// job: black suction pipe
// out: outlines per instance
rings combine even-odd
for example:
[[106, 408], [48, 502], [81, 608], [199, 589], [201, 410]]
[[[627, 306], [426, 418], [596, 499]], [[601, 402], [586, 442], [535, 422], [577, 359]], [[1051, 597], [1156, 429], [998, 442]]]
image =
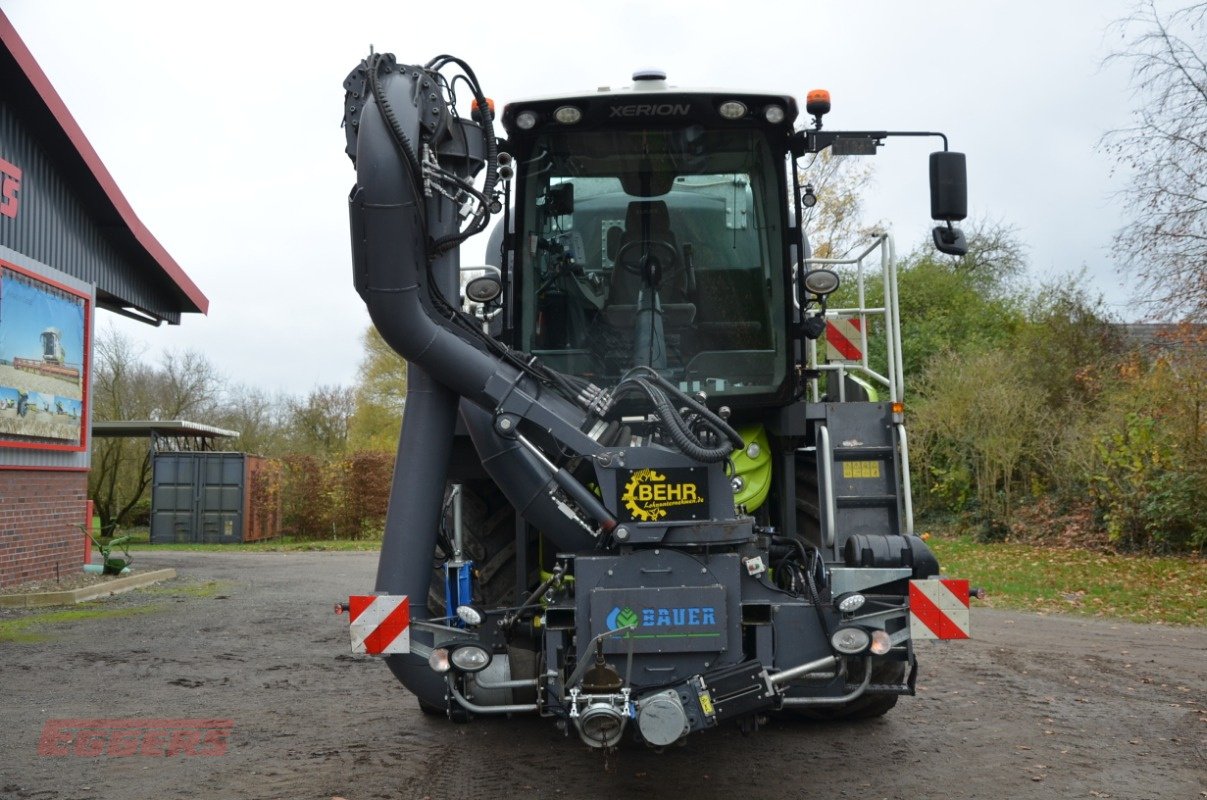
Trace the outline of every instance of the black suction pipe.
[[553, 542], [559, 552], [573, 552], [593, 548], [596, 542], [589, 533], [567, 516], [549, 497], [554, 486], [550, 472], [536, 457], [515, 440], [502, 437], [495, 432], [490, 414], [482, 409], [466, 402], [461, 402], [461, 414], [472, 441], [482, 460], [483, 468], [494, 481], [517, 512]]

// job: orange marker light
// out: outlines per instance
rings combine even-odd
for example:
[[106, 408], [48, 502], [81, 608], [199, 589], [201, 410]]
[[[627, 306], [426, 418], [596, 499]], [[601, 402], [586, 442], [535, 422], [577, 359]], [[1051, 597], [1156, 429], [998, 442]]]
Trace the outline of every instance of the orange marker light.
[[[486, 102], [490, 115], [491, 119], [493, 119], [495, 115], [495, 104], [492, 98], [486, 98]], [[474, 98], [471, 103], [471, 115], [475, 117], [479, 116], [479, 104], [476, 98]]]
[[828, 113], [831, 109], [831, 98], [828, 90], [820, 89], [815, 89], [808, 92], [807, 96], [806, 109], [807, 113], [814, 116], [819, 116]]
[[891, 404], [891, 412], [894, 414], [904, 414], [904, 404], [901, 402], [895, 402]]

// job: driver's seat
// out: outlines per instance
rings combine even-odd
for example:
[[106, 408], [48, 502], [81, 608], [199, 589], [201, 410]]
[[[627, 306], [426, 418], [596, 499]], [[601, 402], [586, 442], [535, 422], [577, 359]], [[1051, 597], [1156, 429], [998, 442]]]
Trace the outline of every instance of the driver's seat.
[[[683, 258], [674, 233], [671, 229], [667, 204], [662, 200], [631, 201], [627, 206], [625, 227], [614, 255], [620, 253], [626, 245], [648, 241], [664, 242], [673, 247], [679, 261]], [[617, 262], [613, 267], [610, 283], [609, 305], [636, 305], [643, 282], [642, 276], [631, 271]], [[688, 300], [682, 287], [683, 263], [662, 264], [665, 278], [659, 290], [662, 303], [679, 303]], [[639, 247], [632, 258], [639, 258], [642, 252]], [[657, 258], [662, 248], [655, 248], [653, 253]]]

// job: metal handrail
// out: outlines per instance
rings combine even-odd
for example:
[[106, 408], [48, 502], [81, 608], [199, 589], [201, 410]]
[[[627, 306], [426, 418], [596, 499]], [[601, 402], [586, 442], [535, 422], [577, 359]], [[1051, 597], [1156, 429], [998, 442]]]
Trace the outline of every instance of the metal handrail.
[[845, 695], [838, 697], [786, 697], [781, 702], [783, 707], [841, 705], [850, 702], [859, 697], [865, 692], [870, 684], [871, 674], [871, 658], [864, 656], [864, 674], [862, 682]]
[[[860, 320], [861, 357], [857, 363], [829, 364], [819, 363], [817, 340], [811, 340], [807, 347], [808, 367], [819, 372], [858, 371], [888, 389], [889, 402], [898, 402], [904, 399], [905, 387], [901, 341], [895, 246], [890, 234], [880, 233], [874, 236], [870, 244], [855, 256], [847, 258], [811, 258], [804, 261], [808, 268], [852, 265], [855, 269], [857, 305], [848, 307], [827, 309], [826, 317], [858, 316]], [[884, 319], [887, 356], [884, 373], [872, 368], [869, 362], [867, 317], [880, 317]], [[880, 269], [884, 298], [882, 306], [867, 306], [866, 267], [865, 261], [878, 249], [880, 254]], [[818, 379], [811, 379], [812, 399], [816, 402], [819, 398]]]
[[833, 473], [834, 469], [833, 452], [830, 445], [830, 439], [827, 425], [823, 424], [818, 426], [820, 440], [818, 445], [822, 452], [825, 476], [823, 488], [825, 496], [826, 508], [825, 535], [825, 547], [833, 547], [836, 536], [836, 522], [837, 510], [834, 489]]
[[902, 488], [906, 535], [914, 535], [914, 519], [912, 501], [912, 490], [910, 472], [909, 453], [906, 430], [902, 423], [898, 422], [893, 425], [898, 434], [902, 479]]

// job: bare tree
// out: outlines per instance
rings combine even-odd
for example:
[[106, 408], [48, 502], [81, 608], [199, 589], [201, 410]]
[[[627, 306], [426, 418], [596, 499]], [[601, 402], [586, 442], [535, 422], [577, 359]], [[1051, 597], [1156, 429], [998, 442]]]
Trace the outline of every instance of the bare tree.
[[1156, 317], [1199, 319], [1207, 318], [1207, 62], [1207, 2], [1198, 2], [1164, 14], [1154, 0], [1145, 0], [1133, 14], [1118, 23], [1126, 42], [1110, 59], [1130, 63], [1134, 94], [1137, 104], [1134, 126], [1107, 133], [1102, 147], [1133, 175], [1132, 186], [1125, 193], [1132, 219], [1115, 240], [1126, 262], [1140, 281], [1148, 305]]
[[320, 456], [339, 456], [346, 452], [348, 444], [349, 428], [354, 409], [354, 391], [348, 388], [335, 385], [314, 387], [304, 398], [287, 400], [287, 423], [289, 439], [289, 452]]
[[862, 195], [872, 181], [873, 167], [867, 160], [857, 156], [835, 156], [827, 149], [799, 169], [801, 186], [811, 186], [817, 201], [815, 205], [805, 208], [802, 218], [815, 258], [841, 258], [870, 234], [872, 230], [863, 219]]
[[[165, 353], [158, 368], [143, 362], [145, 352], [115, 329], [106, 329], [98, 335], [95, 348], [92, 394], [93, 416], [96, 421], [197, 418], [208, 419], [213, 414], [223, 383], [215, 368], [202, 354], [192, 351], [183, 354]], [[148, 441], [144, 439], [101, 438], [94, 440], [88, 494], [93, 499], [105, 533], [110, 535], [118, 523], [128, 523], [130, 514], [144, 496], [151, 478], [151, 455]]]

